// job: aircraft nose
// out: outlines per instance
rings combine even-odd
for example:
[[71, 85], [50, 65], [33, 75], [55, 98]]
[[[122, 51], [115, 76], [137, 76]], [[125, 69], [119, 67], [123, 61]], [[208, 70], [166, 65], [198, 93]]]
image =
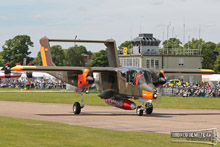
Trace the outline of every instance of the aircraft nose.
[[142, 97], [146, 99], [153, 99], [154, 95], [154, 86], [146, 84], [143, 84], [141, 87], [141, 89]]
[[147, 84], [145, 83], [140, 86], [141, 90], [146, 90], [144, 91], [152, 92], [153, 93], [155, 88], [153, 84]]

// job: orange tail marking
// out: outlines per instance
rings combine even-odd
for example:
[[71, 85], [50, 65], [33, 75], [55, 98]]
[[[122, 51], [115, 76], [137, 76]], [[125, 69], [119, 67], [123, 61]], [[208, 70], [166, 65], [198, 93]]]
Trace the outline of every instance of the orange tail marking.
[[84, 69], [83, 74], [78, 75], [78, 87], [81, 88], [85, 88], [89, 86], [89, 85], [86, 80], [87, 77], [90, 71], [89, 69]]
[[47, 63], [45, 52], [45, 48], [41, 46], [40, 48], [41, 56], [43, 64], [43, 66], [48, 66]]

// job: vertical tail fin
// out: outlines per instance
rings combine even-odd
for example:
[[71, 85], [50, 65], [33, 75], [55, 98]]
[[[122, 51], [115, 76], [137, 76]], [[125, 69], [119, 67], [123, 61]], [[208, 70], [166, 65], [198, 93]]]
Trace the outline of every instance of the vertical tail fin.
[[121, 66], [119, 64], [119, 60], [117, 50], [116, 44], [114, 40], [112, 39], [108, 39], [105, 43], [105, 44], [107, 48], [106, 51], [107, 49], [107, 55], [110, 68], [111, 67], [117, 67]]
[[40, 43], [41, 45], [40, 49], [42, 61], [43, 66], [55, 66], [55, 65], [52, 60], [51, 52], [49, 43], [49, 39], [46, 37], [44, 37], [40, 39]]

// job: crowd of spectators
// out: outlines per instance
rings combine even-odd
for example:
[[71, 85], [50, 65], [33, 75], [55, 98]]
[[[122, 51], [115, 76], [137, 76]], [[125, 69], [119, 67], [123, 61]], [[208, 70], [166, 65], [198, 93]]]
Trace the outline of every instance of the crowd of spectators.
[[7, 79], [1, 79], [0, 82], [0, 87], [14, 88], [31, 89], [51, 89], [55, 88], [60, 89], [66, 89], [66, 84], [63, 82], [59, 80], [55, 79], [50, 80], [46, 79], [33, 79], [35, 78], [27, 79], [14, 79], [11, 78]]
[[220, 97], [220, 82], [214, 85], [213, 83], [212, 86], [208, 83], [200, 82], [199, 84], [191, 85], [186, 85], [186, 84], [178, 86], [170, 86], [162, 87], [162, 91], [160, 88], [161, 94], [161, 95], [165, 95], [180, 96], [186, 97], [190, 96], [195, 97]]
[[[199, 84], [191, 85], [186, 85], [185, 83], [178, 86], [176, 85], [172, 86], [168, 85], [163, 86], [157, 89], [160, 95], [178, 96], [189, 97], [187, 96], [200, 97], [220, 97], [220, 82], [214, 85], [213, 84], [211, 85], [208, 83], [200, 82]], [[10, 79], [0, 79], [0, 88], [6, 87], [8, 88], [12, 88], [31, 89], [66, 89], [66, 83], [62, 82], [61, 80], [55, 79], [37, 79], [33, 78], [27, 79], [12, 79], [8, 78]]]

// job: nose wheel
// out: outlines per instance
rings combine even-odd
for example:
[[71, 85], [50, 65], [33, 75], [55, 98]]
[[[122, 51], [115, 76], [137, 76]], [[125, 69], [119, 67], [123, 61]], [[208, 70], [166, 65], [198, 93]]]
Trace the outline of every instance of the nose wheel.
[[153, 110], [153, 104], [151, 103], [146, 103], [144, 106], [142, 103], [142, 106], [138, 106], [136, 109], [136, 113], [138, 116], [142, 116], [143, 115], [143, 111], [145, 111], [147, 115], [148, 114], [152, 114]]
[[142, 116], [143, 114], [143, 110], [142, 106], [138, 106], [136, 109], [136, 113], [138, 116]]
[[153, 110], [153, 104], [151, 103], [146, 103], [145, 108], [146, 115], [147, 114], [152, 114]]

